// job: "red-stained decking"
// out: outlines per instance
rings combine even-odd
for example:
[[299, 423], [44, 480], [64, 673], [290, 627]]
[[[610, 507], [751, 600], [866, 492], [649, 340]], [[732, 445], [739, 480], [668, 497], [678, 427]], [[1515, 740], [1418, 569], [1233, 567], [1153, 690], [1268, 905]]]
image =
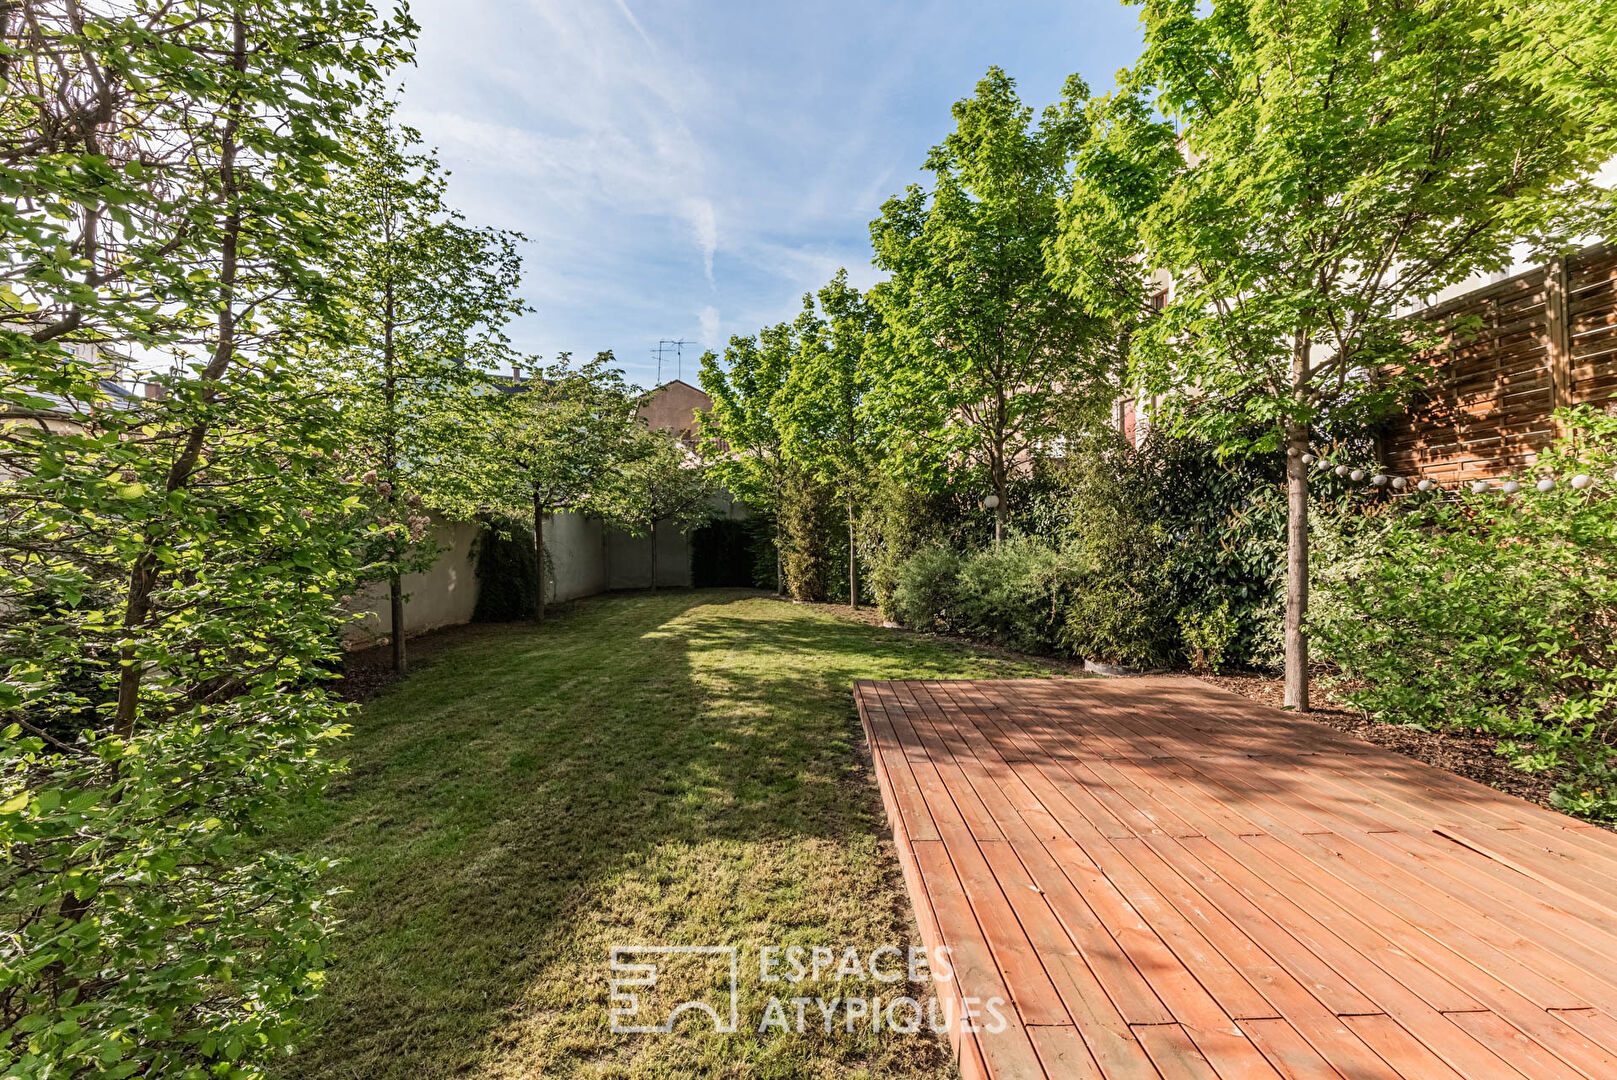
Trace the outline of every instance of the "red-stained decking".
[[1617, 836], [1189, 679], [858, 683], [856, 692], [906, 879], [927, 944], [948, 946], [957, 977], [949, 993], [1014, 1003], [1004, 1032], [954, 1035], [964, 1077], [1361, 1080], [1617, 1079]]

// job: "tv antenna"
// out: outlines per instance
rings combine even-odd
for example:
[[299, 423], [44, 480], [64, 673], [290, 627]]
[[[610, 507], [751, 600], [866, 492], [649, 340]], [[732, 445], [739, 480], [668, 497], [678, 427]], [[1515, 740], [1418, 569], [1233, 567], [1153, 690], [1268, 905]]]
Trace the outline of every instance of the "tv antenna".
[[657, 385], [662, 386], [662, 370], [665, 352], [671, 348], [675, 353], [677, 374], [675, 378], [682, 380], [682, 348], [687, 345], [695, 343], [685, 339], [661, 339], [652, 354], [657, 358]]

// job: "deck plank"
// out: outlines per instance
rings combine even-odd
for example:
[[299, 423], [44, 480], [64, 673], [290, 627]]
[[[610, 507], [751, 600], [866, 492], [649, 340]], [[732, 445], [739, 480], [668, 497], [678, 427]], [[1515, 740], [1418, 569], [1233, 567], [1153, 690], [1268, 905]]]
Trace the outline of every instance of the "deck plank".
[[1617, 837], [1190, 679], [857, 682], [854, 689], [877, 781], [925, 944], [949, 948], [956, 977], [938, 989], [957, 1018], [966, 1002], [1002, 998], [1009, 1020], [1003, 1031], [951, 1029], [963, 1076], [1137, 1080], [1498, 1080], [1549, 1077], [1608, 1080], [1617, 1068]]

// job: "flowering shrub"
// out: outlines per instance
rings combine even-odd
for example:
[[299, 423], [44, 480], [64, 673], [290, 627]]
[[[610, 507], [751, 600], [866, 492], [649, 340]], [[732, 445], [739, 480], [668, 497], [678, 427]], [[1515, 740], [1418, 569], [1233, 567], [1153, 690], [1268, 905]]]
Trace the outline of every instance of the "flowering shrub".
[[[1377, 718], [1431, 727], [1480, 726], [1505, 737], [1504, 749], [1522, 768], [1564, 770], [1556, 802], [1568, 810], [1594, 817], [1617, 818], [1612, 738], [1617, 719], [1617, 503], [1612, 470], [1617, 467], [1617, 417], [1583, 410], [1561, 414], [1568, 434], [1539, 457], [1532, 477], [1523, 477], [1519, 494], [1412, 495], [1338, 540], [1323, 566], [1314, 620], [1317, 655], [1341, 668], [1350, 701]], [[1580, 490], [1570, 482], [1578, 475], [1594, 482]], [[1551, 491], [1537, 490], [1543, 479], [1554, 480]]]

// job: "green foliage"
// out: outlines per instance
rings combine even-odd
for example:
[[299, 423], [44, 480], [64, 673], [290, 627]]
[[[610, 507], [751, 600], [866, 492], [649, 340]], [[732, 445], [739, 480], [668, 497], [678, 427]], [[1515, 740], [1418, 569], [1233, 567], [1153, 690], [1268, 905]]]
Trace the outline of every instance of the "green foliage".
[[894, 596], [902, 567], [922, 549], [935, 546], [944, 530], [937, 498], [889, 473], [881, 473], [872, 485], [862, 505], [858, 541], [868, 567], [867, 582], [882, 613], [890, 619], [902, 621], [895, 604]]
[[545, 584], [536, 592], [533, 617], [543, 620], [551, 576], [539, 566], [544, 557], [544, 525], [550, 513], [566, 510], [607, 515], [629, 513], [631, 505], [623, 496], [627, 465], [645, 453], [644, 429], [635, 418], [635, 400], [608, 350], [576, 366], [569, 353], [562, 353], [554, 364], [536, 368], [525, 380], [483, 393], [472, 419], [475, 426], [460, 435], [455, 483], [439, 490], [438, 499], [448, 509], [466, 517], [485, 513], [506, 521], [526, 521], [536, 541], [532, 552], [535, 579]]
[[531, 618], [537, 602], [538, 591], [531, 530], [524, 524], [507, 524], [503, 527], [486, 524], [478, 538], [475, 553], [475, 571], [478, 581], [478, 596], [472, 619], [479, 623], [511, 622]]
[[1018, 536], [972, 553], [960, 566], [950, 612], [952, 625], [961, 633], [1025, 653], [1050, 654], [1059, 651], [1065, 615], [1084, 579], [1074, 552], [1053, 548], [1035, 539]]
[[867, 398], [874, 382], [870, 354], [878, 318], [858, 291], [848, 286], [846, 270], [840, 270], [832, 282], [817, 293], [822, 316], [815, 310], [814, 297], [806, 296], [796, 327], [797, 350], [788, 376], [777, 396], [776, 409], [781, 419], [783, 457], [829, 487], [843, 506], [848, 537], [840, 543], [846, 554], [848, 592], [854, 605], [859, 602], [858, 551], [853, 536], [857, 529], [858, 503], [867, 486], [870, 470], [877, 459], [877, 437], [867, 411]]
[[1224, 660], [1225, 654], [1237, 631], [1237, 626], [1230, 614], [1228, 600], [1221, 600], [1217, 606], [1199, 611], [1186, 609], [1180, 611], [1178, 620], [1184, 642], [1190, 657], [1193, 670], [1202, 674], [1217, 672]]
[[1537, 471], [1560, 480], [1554, 492], [1508, 497], [1497, 493], [1459, 498], [1413, 496], [1334, 542], [1336, 555], [1323, 579], [1315, 623], [1321, 656], [1341, 668], [1350, 700], [1378, 719], [1435, 727], [1479, 725], [1508, 738], [1518, 763], [1531, 768], [1563, 767], [1569, 775], [1558, 796], [1565, 807], [1592, 816], [1617, 817], [1617, 791], [1612, 788], [1612, 737], [1617, 718], [1617, 503], [1606, 490], [1575, 491], [1565, 482], [1577, 472], [1608, 478], [1617, 464], [1617, 417], [1587, 411], [1565, 415], [1574, 434], [1539, 457]]
[[912, 479], [937, 481], [947, 472], [964, 470], [983, 491], [998, 493], [1001, 530], [1012, 514], [1009, 485], [1017, 464], [1043, 455], [1071, 412], [1110, 402], [1116, 386], [1116, 355], [1103, 323], [1061, 296], [1047, 268], [1045, 248], [1059, 233], [1058, 200], [1069, 182], [1068, 158], [1089, 134], [1082, 104], [1088, 89], [1075, 76], [1036, 123], [1004, 72], [995, 67], [979, 82], [975, 95], [954, 105], [955, 130], [930, 153], [924, 167], [935, 175], [931, 191], [915, 186], [887, 202], [871, 228], [876, 262], [891, 278], [871, 291], [868, 302], [882, 320], [879, 376], [871, 392], [871, 410], [884, 436], [889, 465]]
[[1071, 528], [1073, 554], [1080, 562], [1071, 602], [1066, 606], [1061, 633], [1062, 645], [1081, 658], [1145, 668], [1164, 667], [1178, 658], [1180, 641], [1174, 619], [1176, 608], [1171, 567], [1173, 538], [1151, 512], [1150, 486], [1128, 481], [1126, 447], [1095, 446], [1073, 457], [1068, 478], [1075, 506]]
[[818, 481], [808, 471], [788, 465], [776, 520], [785, 588], [788, 595], [798, 600], [823, 601], [833, 597], [839, 575], [833, 571], [846, 541], [844, 531], [839, 527], [840, 515], [831, 487]]
[[722, 359], [710, 351], [701, 358], [699, 382], [712, 401], [712, 409], [697, 418], [703, 438], [702, 451], [716, 481], [757, 511], [774, 514], [781, 503], [786, 474], [778, 397], [791, 369], [796, 346], [792, 324], [784, 323], [766, 328], [755, 337], [732, 337]]
[[330, 353], [332, 390], [341, 397], [349, 433], [347, 459], [354, 468], [371, 476], [377, 513], [386, 523], [372, 561], [377, 576], [394, 579], [430, 568], [440, 550], [426, 538], [426, 508], [456, 504], [479, 471], [479, 392], [486, 389], [480, 366], [497, 362], [506, 352], [502, 326], [526, 307], [514, 293], [521, 273], [513, 232], [470, 228], [446, 203], [447, 180], [434, 154], [422, 149], [419, 132], [395, 122], [393, 104], [377, 101], [359, 119], [345, 140], [346, 165], [332, 186], [333, 212], [340, 217], [344, 239], [338, 267], [329, 276], [339, 290], [346, 323], [342, 343]]
[[[347, 447], [320, 369], [283, 339], [288, 330], [340, 336], [344, 327], [328, 278], [342, 241], [328, 181], [344, 161], [337, 136], [405, 43], [410, 24], [388, 25], [361, 0], [297, 0], [268, 6], [215, 3], [82, 5], [44, 1], [2, 16], [5, 93], [0, 96], [0, 238], [0, 612], [0, 845], [0, 1072], [9, 1077], [254, 1077], [288, 1045], [301, 1006], [319, 990], [331, 916], [319, 860], [295, 860], [258, 847], [258, 835], [294, 801], [315, 796], [335, 769], [346, 709], [321, 685], [337, 662], [342, 596], [354, 588], [377, 526], [365, 518], [366, 491], [339, 463]], [[108, 353], [139, 348], [173, 361], [162, 402], [117, 401], [99, 385]]]
[[959, 577], [966, 558], [952, 548], [939, 545], [922, 548], [905, 560], [897, 570], [890, 602], [891, 610], [901, 624], [917, 630], [938, 631], [953, 629], [955, 624], [955, 605], [959, 592]]

